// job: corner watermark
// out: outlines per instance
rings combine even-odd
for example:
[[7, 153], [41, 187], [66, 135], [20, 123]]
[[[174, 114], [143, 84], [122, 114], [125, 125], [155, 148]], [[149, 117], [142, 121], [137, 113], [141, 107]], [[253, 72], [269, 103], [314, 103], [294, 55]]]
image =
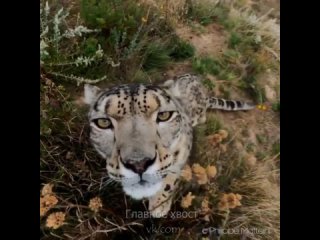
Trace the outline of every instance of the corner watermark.
[[203, 228], [202, 230], [202, 234], [207, 234], [212, 235], [210, 234], [221, 235], [266, 235], [271, 233], [271, 230], [269, 229], [251, 228], [238, 228], [220, 229], [212, 227], [208, 227], [210, 228]]

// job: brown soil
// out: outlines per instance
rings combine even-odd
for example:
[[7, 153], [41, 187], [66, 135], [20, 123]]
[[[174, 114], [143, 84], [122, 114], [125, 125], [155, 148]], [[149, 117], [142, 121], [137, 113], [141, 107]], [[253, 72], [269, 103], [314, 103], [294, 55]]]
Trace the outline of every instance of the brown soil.
[[223, 29], [220, 25], [214, 23], [204, 27], [204, 33], [200, 33], [196, 32], [191, 27], [184, 25], [177, 25], [176, 32], [179, 37], [189, 42], [195, 47], [196, 51], [196, 55], [204, 56], [205, 55], [217, 56], [217, 55], [221, 54], [226, 47], [226, 34]]

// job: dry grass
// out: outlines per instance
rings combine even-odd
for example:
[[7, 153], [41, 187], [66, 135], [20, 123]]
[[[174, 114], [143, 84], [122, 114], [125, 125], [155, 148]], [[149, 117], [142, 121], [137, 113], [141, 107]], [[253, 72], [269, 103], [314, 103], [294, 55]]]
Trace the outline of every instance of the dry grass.
[[[239, 192], [243, 197], [243, 206], [229, 220], [226, 226], [228, 228], [243, 228], [252, 229], [256, 228], [266, 233], [263, 235], [263, 239], [280, 239], [280, 225], [279, 221], [280, 211], [280, 203], [279, 174], [279, 170], [277, 166], [275, 166], [274, 162], [277, 157], [276, 155], [274, 158], [268, 159], [261, 162], [250, 171], [249, 171], [242, 177], [232, 182], [230, 188], [232, 191]], [[261, 234], [253, 232], [248, 238], [253, 239], [261, 239]]]
[[161, 0], [157, 1], [153, 0], [140, 0], [139, 2], [143, 4], [148, 4], [146, 5], [152, 6], [158, 9], [162, 16], [163, 17], [171, 21], [171, 23], [175, 24], [182, 20], [184, 15], [186, 15], [187, 11], [187, 4], [186, 6], [187, 1], [185, 0], [170, 1], [166, 0]]

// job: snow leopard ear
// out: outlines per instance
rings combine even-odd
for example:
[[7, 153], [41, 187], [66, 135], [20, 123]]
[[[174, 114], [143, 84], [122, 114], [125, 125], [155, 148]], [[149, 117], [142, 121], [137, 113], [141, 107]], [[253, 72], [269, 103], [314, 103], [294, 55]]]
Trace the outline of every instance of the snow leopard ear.
[[101, 89], [95, 86], [89, 84], [85, 84], [84, 87], [84, 102], [89, 105], [91, 105], [96, 99], [101, 90]]

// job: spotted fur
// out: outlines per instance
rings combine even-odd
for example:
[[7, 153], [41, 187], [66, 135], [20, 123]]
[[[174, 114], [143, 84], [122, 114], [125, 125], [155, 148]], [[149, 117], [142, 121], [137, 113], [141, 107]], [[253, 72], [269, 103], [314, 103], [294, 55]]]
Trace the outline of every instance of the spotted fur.
[[[180, 173], [188, 158], [192, 147], [193, 131], [192, 127], [205, 122], [207, 109], [240, 110], [247, 110], [253, 108], [249, 104], [237, 101], [231, 101], [209, 97], [199, 78], [193, 75], [188, 74], [178, 77], [176, 81], [169, 80], [160, 86], [141, 84], [132, 84], [122, 85], [103, 90], [90, 85], [85, 85], [85, 102], [91, 106], [88, 114], [90, 123], [90, 139], [97, 152], [106, 159], [108, 176], [112, 179], [121, 183], [125, 193], [136, 199], [149, 198], [149, 209], [154, 217], [160, 217], [168, 213], [171, 207], [172, 195], [176, 186]], [[101, 129], [96, 124], [96, 119], [107, 119], [111, 123], [107, 129]], [[170, 112], [170, 118], [165, 121], [159, 121], [159, 113]]]

